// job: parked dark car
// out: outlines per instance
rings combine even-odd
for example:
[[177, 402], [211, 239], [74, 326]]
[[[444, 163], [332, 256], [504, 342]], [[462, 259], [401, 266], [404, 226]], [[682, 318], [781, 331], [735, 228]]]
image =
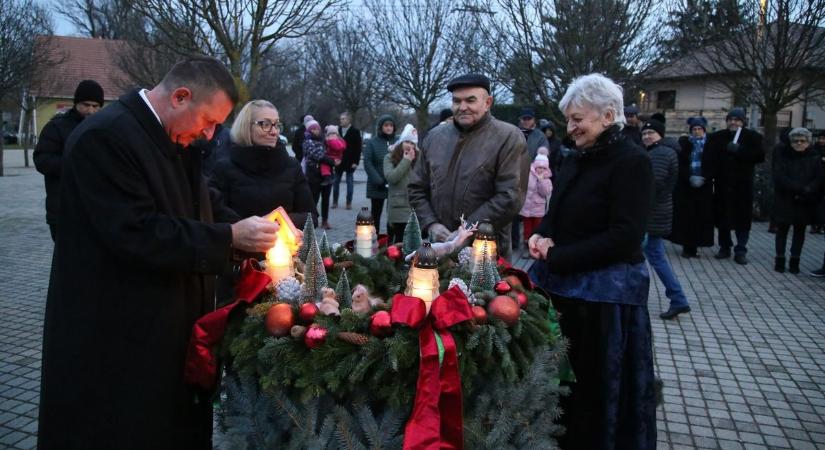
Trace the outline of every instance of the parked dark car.
[[3, 135], [3, 141], [4, 145], [8, 145], [17, 144], [18, 142], [18, 138], [16, 133], [10, 132], [4, 132]]

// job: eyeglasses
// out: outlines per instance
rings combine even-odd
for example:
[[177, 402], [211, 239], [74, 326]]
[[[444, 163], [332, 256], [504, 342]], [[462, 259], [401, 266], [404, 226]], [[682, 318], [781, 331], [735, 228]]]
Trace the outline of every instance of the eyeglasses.
[[794, 139], [790, 142], [792, 142], [792, 144], [806, 144], [809, 142], [805, 139]]
[[268, 120], [260, 120], [253, 122], [252, 121], [253, 125], [258, 125], [262, 131], [267, 133], [271, 132], [272, 128], [276, 126], [276, 129], [280, 131], [282, 125], [279, 121], [275, 122]]

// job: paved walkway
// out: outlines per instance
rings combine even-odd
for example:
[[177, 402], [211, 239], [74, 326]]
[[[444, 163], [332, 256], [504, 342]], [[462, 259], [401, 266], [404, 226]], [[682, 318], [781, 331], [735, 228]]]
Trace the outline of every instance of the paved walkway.
[[[665, 405], [658, 410], [659, 448], [695, 448], [748, 449], [782, 448], [805, 449], [825, 448], [825, 280], [800, 275], [778, 274], [772, 271], [772, 236], [764, 232], [766, 224], [756, 224], [750, 247], [751, 264], [742, 268], [730, 260], [716, 261], [707, 248], [699, 259], [679, 259], [676, 247], [668, 246], [668, 254], [691, 302], [693, 311], [673, 322], [662, 322], [657, 315], [669, 305], [659, 282], [653, 285], [649, 304], [655, 338], [657, 373], [664, 381]], [[44, 190], [41, 176], [31, 168], [24, 168], [21, 151], [6, 151], [6, 177], [0, 178], [0, 363], [0, 448], [33, 449], [36, 442], [42, 324], [52, 247], [43, 217]], [[357, 171], [354, 210], [332, 210], [329, 237], [332, 242], [350, 240], [358, 207], [370, 205], [364, 197], [364, 172]], [[806, 271], [819, 266], [825, 247], [822, 236], [808, 236], [801, 265]]]

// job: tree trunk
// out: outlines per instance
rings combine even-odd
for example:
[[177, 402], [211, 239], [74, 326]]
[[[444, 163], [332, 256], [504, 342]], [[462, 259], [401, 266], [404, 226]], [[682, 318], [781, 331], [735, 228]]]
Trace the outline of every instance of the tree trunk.
[[[0, 121], [0, 134], [4, 135], [0, 137], [0, 177], [4, 176], [4, 140], [5, 128]], [[0, 108], [0, 117], [2, 117], [3, 112]]]
[[763, 110], [762, 113], [762, 118], [764, 125], [764, 135], [765, 141], [764, 141], [766, 149], [772, 149], [777, 142], [777, 111]]
[[426, 133], [429, 127], [429, 104], [421, 104], [416, 110], [416, 115], [417, 123], [416, 127], [419, 136], [423, 137]]

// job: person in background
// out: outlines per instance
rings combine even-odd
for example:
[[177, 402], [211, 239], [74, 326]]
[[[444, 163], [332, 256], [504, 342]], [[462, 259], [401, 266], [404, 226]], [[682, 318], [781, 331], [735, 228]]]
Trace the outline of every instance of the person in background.
[[193, 145], [193, 149], [200, 152], [203, 160], [202, 167], [202, 171], [205, 178], [210, 179], [213, 175], [215, 167], [219, 161], [228, 160], [230, 157], [231, 140], [230, 129], [218, 123], [214, 134], [210, 140], [198, 140]]
[[[279, 207], [283, 207], [294, 224], [300, 229], [306, 224], [307, 215], [317, 216], [311, 190], [298, 161], [289, 155], [285, 145], [280, 139], [280, 115], [275, 106], [267, 100], [254, 100], [249, 102], [238, 112], [231, 129], [231, 143], [228, 158], [217, 161], [212, 176], [208, 181], [210, 188], [216, 190], [228, 206], [241, 217], [259, 216], [263, 217]], [[219, 304], [227, 303], [232, 297], [234, 286], [234, 277], [223, 276], [218, 279], [216, 293]], [[251, 255], [257, 259], [265, 259], [263, 252]]]
[[654, 199], [647, 226], [647, 236], [643, 249], [646, 258], [665, 287], [666, 295], [670, 301], [668, 310], [660, 314], [660, 318], [667, 320], [673, 319], [679, 314], [691, 311], [684, 292], [665, 254], [664, 239], [671, 234], [673, 211], [673, 205], [672, 194], [678, 178], [679, 164], [676, 152], [670, 147], [663, 143], [663, 135], [665, 131], [665, 124], [652, 119], [644, 123], [641, 129], [642, 139], [651, 161], [655, 183]]
[[[815, 142], [813, 147], [815, 151], [819, 156], [824, 169], [825, 167], [825, 129], [815, 134]], [[825, 223], [820, 223], [816, 224], [812, 224], [810, 234], [825, 234]], [[823, 221], [825, 221], [825, 200], [821, 207], [823, 210]]]
[[[527, 156], [531, 162], [535, 160], [539, 148], [549, 149], [549, 143], [543, 132], [537, 128], [537, 123], [534, 111], [529, 108], [523, 108], [519, 120], [519, 129], [524, 134], [527, 145]], [[512, 227], [512, 236], [511, 238], [513, 249], [518, 249], [522, 242], [520, 235], [521, 220], [524, 218], [520, 215], [516, 215], [513, 220]], [[522, 173], [522, 177], [529, 178], [529, 168], [528, 172]], [[528, 235], [524, 237], [525, 242], [528, 237]]]
[[[718, 156], [719, 165], [716, 173], [714, 189], [714, 216], [717, 223], [719, 252], [714, 256], [718, 259], [730, 258], [732, 246], [736, 264], [744, 265], [748, 263], [746, 255], [753, 214], [754, 176], [754, 166], [765, 161], [762, 135], [754, 130], [745, 128], [747, 120], [744, 108], [732, 108], [726, 116], [727, 128], [710, 134], [705, 145], [705, 151], [709, 151]], [[731, 232], [735, 232], [737, 244], [734, 248]]]
[[449, 108], [445, 108], [440, 111], [439, 116], [438, 122], [431, 126], [427, 131], [428, 132], [440, 125], [447, 123], [451, 123], [453, 119], [453, 110]]
[[303, 144], [304, 166], [305, 172], [316, 207], [320, 197], [321, 200], [321, 228], [332, 229], [328, 222], [329, 202], [333, 178], [331, 170], [323, 171], [323, 164], [331, 168], [336, 166], [341, 162], [327, 156], [324, 137], [319, 123], [313, 119], [305, 123], [306, 129]]
[[342, 161], [335, 171], [335, 177], [333, 181], [333, 198], [332, 209], [338, 208], [340, 181], [346, 173], [346, 210], [351, 209], [354, 192], [354, 172], [360, 162], [363, 144], [361, 131], [352, 125], [352, 117], [349, 112], [345, 112], [340, 115], [338, 133], [346, 141], [346, 147]]
[[537, 260], [530, 269], [530, 277], [548, 292], [558, 313], [561, 330], [569, 343], [568, 355], [576, 380], [570, 386], [570, 395], [560, 401], [565, 412], [560, 421], [567, 431], [559, 440], [561, 449], [619, 449], [652, 450], [656, 448], [656, 402], [654, 384], [652, 334], [648, 310], [649, 276], [642, 250], [642, 244], [650, 211], [654, 183], [650, 156], [623, 134], [623, 93], [621, 87], [601, 74], [590, 74], [575, 79], [568, 88], [559, 105], [567, 120], [568, 137], [574, 140], [578, 157], [567, 159], [557, 179], [546, 215], [527, 243], [530, 255]]
[[519, 214], [522, 218], [522, 222], [524, 227], [524, 238], [525, 242], [533, 234], [533, 230], [538, 226], [544, 216], [546, 211], [547, 201], [550, 197], [553, 187], [551, 179], [552, 177], [547, 149], [541, 146], [535, 159], [531, 164], [530, 169], [527, 192], [524, 204]]
[[698, 257], [698, 247], [712, 247], [714, 243], [713, 186], [718, 162], [717, 155], [706, 149], [707, 136], [706, 134], [707, 120], [702, 116], [689, 118], [687, 122], [689, 126], [690, 136], [679, 137], [679, 150], [677, 155], [679, 163], [679, 175], [673, 195], [673, 204], [674, 208], [673, 225], [670, 240], [682, 246], [681, 257], [692, 258]]
[[334, 176], [333, 167], [340, 167], [346, 148], [346, 143], [338, 133], [338, 127], [334, 125], [328, 125], [325, 129], [325, 142], [326, 156], [336, 162], [336, 166], [330, 166], [324, 163], [321, 164], [321, 175], [324, 177], [332, 177], [334, 182]]
[[83, 80], [78, 85], [74, 93], [73, 106], [70, 110], [55, 116], [43, 127], [33, 154], [33, 160], [37, 171], [44, 175], [46, 194], [46, 219], [53, 242], [56, 242], [60, 212], [60, 203], [59, 194], [63, 155], [65, 144], [72, 131], [87, 117], [97, 112], [104, 105], [104, 93], [102, 88], [95, 80]]
[[391, 150], [385, 157], [383, 165], [383, 172], [388, 183], [388, 207], [387, 226], [390, 242], [395, 243], [403, 241], [406, 224], [409, 218], [411, 207], [407, 187], [410, 174], [419, 154], [417, 131], [411, 124], [406, 124], [396, 143], [391, 146]]
[[301, 124], [294, 133], [292, 143], [292, 147], [295, 158], [303, 165], [303, 144], [305, 137], [306, 129], [306, 125], [308, 121], [314, 120], [313, 116], [309, 114], [306, 114], [301, 117]]
[[793, 233], [788, 271], [794, 275], [800, 272], [800, 257], [804, 243], [806, 226], [811, 223], [820, 223], [822, 219], [822, 208], [823, 188], [825, 181], [825, 172], [820, 157], [812, 146], [812, 133], [804, 128], [795, 128], [789, 132], [790, 145], [781, 143], [776, 146], [773, 155], [774, 202], [772, 212], [772, 218], [777, 229], [775, 237], [775, 270], [781, 273], [785, 271], [787, 237], [790, 228], [793, 227]]
[[630, 138], [630, 140], [641, 147], [643, 146], [641, 138], [641, 133], [639, 127], [641, 123], [639, 116], [639, 109], [635, 105], [631, 105], [624, 108], [624, 115], [626, 120], [626, 124], [622, 130], [622, 133], [626, 136]]
[[371, 199], [371, 214], [375, 224], [376, 232], [380, 233], [381, 217], [385, 201], [388, 195], [387, 182], [383, 172], [384, 159], [388, 153], [391, 145], [395, 143], [396, 139], [395, 133], [396, 127], [394, 119], [389, 115], [383, 115], [377, 120], [375, 134], [365, 145], [364, 154], [364, 167], [367, 177], [366, 197]]

